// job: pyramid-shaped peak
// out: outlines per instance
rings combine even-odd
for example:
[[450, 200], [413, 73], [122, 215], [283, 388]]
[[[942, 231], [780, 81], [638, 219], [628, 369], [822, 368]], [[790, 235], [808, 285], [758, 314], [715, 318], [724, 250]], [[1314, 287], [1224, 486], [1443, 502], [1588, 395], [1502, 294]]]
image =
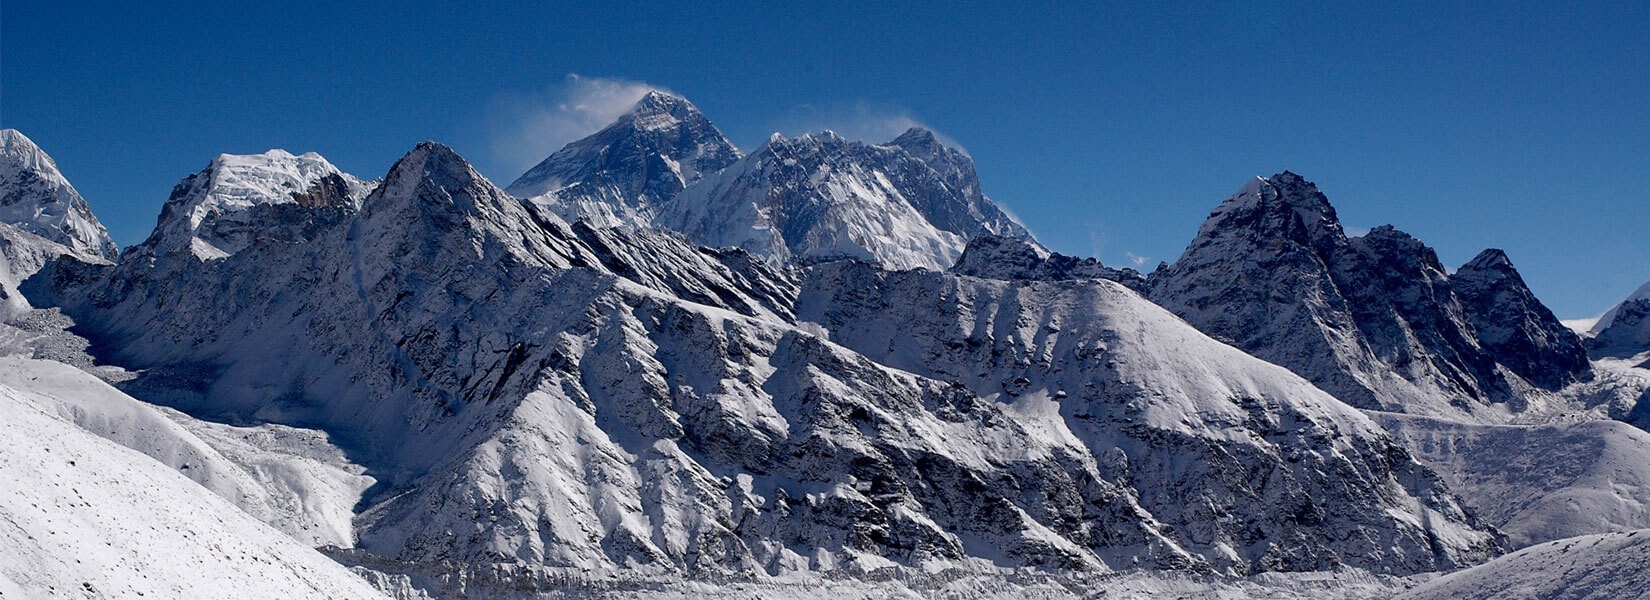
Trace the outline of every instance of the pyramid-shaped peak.
[[942, 145], [935, 133], [929, 129], [918, 126], [915, 126], [908, 129], [891, 142], [894, 145], [906, 146], [923, 145]]
[[960, 148], [949, 144], [936, 133], [924, 127], [916, 126], [910, 128], [887, 144], [901, 148], [915, 156], [929, 162], [935, 158], [945, 158], [951, 161], [958, 161], [967, 157], [966, 152]]
[[708, 128], [709, 123], [705, 116], [690, 102], [684, 98], [657, 90], [648, 90], [628, 112], [610, 127], [623, 127], [641, 130], [667, 130], [686, 125], [691, 128]]
[[1330, 220], [1335, 220], [1335, 214], [1325, 195], [1321, 193], [1316, 184], [1295, 173], [1286, 170], [1268, 177], [1257, 176], [1251, 179], [1229, 200], [1227, 204], [1256, 205], [1278, 204], [1316, 213]]
[[521, 198], [536, 198], [581, 183], [586, 190], [610, 189], [618, 196], [617, 203], [634, 204], [643, 194], [660, 201], [706, 174], [717, 172], [735, 162], [743, 155], [690, 101], [666, 92], [650, 89], [630, 109], [600, 131], [567, 144], [533, 167], [509, 185], [508, 191]]
[[696, 108], [684, 98], [657, 90], [649, 90], [641, 97], [633, 108], [631, 112], [650, 112], [684, 110], [692, 110], [697, 112]]
[[1495, 248], [1491, 248], [1483, 251], [1461, 267], [1458, 271], [1482, 271], [1505, 270], [1515, 270], [1511, 261], [1503, 250]]
[[1288, 170], [1286, 170], [1267, 178], [1276, 185], [1302, 185], [1316, 188], [1315, 184], [1307, 180], [1300, 175]]
[[448, 146], [434, 141], [425, 141], [418, 144], [393, 165], [386, 178], [385, 187], [397, 191], [407, 186], [414, 186], [424, 181], [430, 181], [445, 188], [464, 187], [473, 184], [480, 176], [468, 161]]

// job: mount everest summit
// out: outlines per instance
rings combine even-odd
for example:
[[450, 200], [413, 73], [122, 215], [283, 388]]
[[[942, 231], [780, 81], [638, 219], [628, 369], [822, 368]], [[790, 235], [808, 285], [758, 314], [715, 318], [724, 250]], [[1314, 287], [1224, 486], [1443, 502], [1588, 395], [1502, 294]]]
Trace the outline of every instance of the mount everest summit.
[[[800, 596], [838, 588], [936, 596], [964, 579], [1003, 593], [1010, 573], [1036, 573], [1056, 598], [1078, 585], [1229, 586], [1260, 596], [1314, 595], [1294, 573], [1353, 573], [1379, 597], [1408, 586], [1406, 577], [1467, 568], [1531, 543], [1649, 526], [1650, 479], [1596, 475], [1650, 454], [1650, 434], [1626, 424], [1650, 378], [1643, 368], [1589, 360], [1587, 342], [1561, 325], [1527, 288], [1505, 254], [1491, 249], [1451, 274], [1422, 243], [1390, 227], [1347, 237], [1317, 187], [1291, 172], [1254, 180], [1217, 208], [1180, 259], [1148, 275], [1050, 252], [982, 192], [971, 158], [918, 128], [880, 145], [822, 133], [771, 140], [745, 155], [687, 100], [655, 91], [605, 129], [568, 145], [502, 189], [443, 144], [420, 143], [375, 181], [342, 172], [317, 154], [221, 155], [176, 186], [148, 240], [117, 253], [83, 234], [97, 221], [70, 187], [11, 183], [63, 180], [37, 147], [0, 192], [34, 209], [7, 230], [12, 311], [0, 394], [34, 417], [2, 432], [21, 441], [38, 429], [76, 444], [120, 446], [114, 468], [166, 472], [173, 506], [206, 514], [233, 513], [233, 532], [181, 533], [177, 543], [225, 534], [278, 546], [277, 561], [299, 565], [289, 595], [367, 597], [335, 586], [369, 586], [394, 597], [550, 597], [611, 592], [639, 582], [662, 594], [738, 583]], [[42, 544], [32, 524], [4, 556], [8, 565], [61, 563], [79, 547]], [[30, 592], [73, 583], [69, 574], [1, 568], [0, 584]], [[8, 512], [36, 501], [19, 494], [64, 476], [57, 465], [14, 474]], [[1517, 444], [1537, 444], [1558, 458], [1541, 479], [1505, 459]], [[53, 510], [75, 516], [127, 491], [88, 488], [101, 499], [58, 501]], [[1571, 498], [1589, 498], [1604, 517], [1566, 520], [1557, 515]], [[218, 584], [167, 573], [175, 590]], [[129, 574], [96, 585], [136, 586]]]
[[776, 135], [748, 156], [742, 155], [690, 102], [658, 92], [650, 92], [629, 112], [612, 125], [553, 154], [508, 187], [510, 193], [551, 209], [568, 221], [584, 220], [593, 226], [656, 227], [684, 235], [690, 242], [713, 247], [737, 247], [767, 259], [812, 261], [851, 258], [875, 261], [894, 269], [922, 267], [941, 271], [953, 264], [970, 238], [988, 234], [1029, 240], [1031, 234], [983, 195], [970, 158], [940, 143], [931, 132], [916, 128], [881, 146], [846, 140], [830, 132], [787, 139]]

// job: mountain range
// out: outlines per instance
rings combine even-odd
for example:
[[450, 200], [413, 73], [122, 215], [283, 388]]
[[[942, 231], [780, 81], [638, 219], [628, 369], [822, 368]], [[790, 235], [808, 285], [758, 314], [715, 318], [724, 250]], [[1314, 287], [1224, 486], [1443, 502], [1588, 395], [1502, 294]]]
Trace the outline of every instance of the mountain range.
[[[6, 301], [0, 395], [19, 416], [0, 435], [31, 450], [0, 486], [4, 514], [24, 514], [0, 560], [0, 590], [151, 590], [196, 596], [267, 577], [260, 590], [287, 597], [552, 597], [643, 590], [656, 595], [732, 592], [745, 584], [798, 596], [860, 586], [912, 595], [998, 595], [1037, 588], [1056, 598], [1101, 580], [1149, 593], [1235, 586], [1257, 596], [1319, 595], [1311, 574], [1327, 574], [1346, 594], [1392, 595], [1435, 573], [1471, 568], [1425, 589], [1503, 564], [1555, 564], [1503, 553], [1568, 537], [1650, 528], [1650, 447], [1645, 299], [1635, 294], [1585, 337], [1563, 326], [1527, 287], [1505, 253], [1491, 249], [1451, 272], [1424, 243], [1389, 226], [1349, 237], [1318, 186], [1291, 172], [1253, 179], [1215, 209], [1179, 260], [1146, 274], [1051, 252], [983, 193], [971, 158], [920, 128], [878, 145], [823, 133], [771, 140], [744, 154], [686, 99], [653, 91], [611, 125], [556, 152], [502, 189], [441, 143], [419, 143], [376, 180], [342, 172], [318, 154], [221, 155], [174, 187], [148, 240], [120, 251], [46, 154], [14, 130], [1, 135], [0, 291]], [[225, 552], [223, 577], [150, 568], [139, 534], [191, 557], [222, 537], [242, 545]], [[111, 540], [97, 582], [76, 575], [90, 540]], [[98, 511], [145, 488], [158, 502], [117, 519]], [[59, 531], [54, 516], [84, 525]]]

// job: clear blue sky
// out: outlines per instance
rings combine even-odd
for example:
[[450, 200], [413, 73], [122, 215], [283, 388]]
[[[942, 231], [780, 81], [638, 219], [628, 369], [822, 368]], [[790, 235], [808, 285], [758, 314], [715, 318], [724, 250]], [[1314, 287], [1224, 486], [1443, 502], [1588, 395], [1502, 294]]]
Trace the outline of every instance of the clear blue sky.
[[446, 141], [503, 185], [523, 169], [520, 140], [580, 87], [610, 79], [662, 86], [693, 100], [741, 147], [751, 148], [775, 130], [793, 133], [825, 125], [851, 133], [914, 119], [956, 140], [976, 158], [986, 192], [1020, 216], [1047, 245], [1065, 253], [1097, 256], [1112, 265], [1175, 259], [1211, 208], [1253, 176], [1291, 169], [1319, 183], [1353, 229], [1392, 223], [1432, 244], [1452, 268], [1486, 247], [1504, 247], [1539, 295], [1563, 317], [1596, 315], [1650, 276], [1650, 2], [1590, 3], [1585, 8], [1503, 2], [1451, 7], [1437, 3], [1166, 3], [1153, 7], [1017, 3], [836, 3], [829, 9], [732, 3], [624, 3], [496, 8], [454, 1], [380, 3], [93, 3], [12, 0], [0, 5], [0, 124], [25, 131], [50, 152], [124, 246], [145, 238], [173, 184], [220, 152], [318, 151], [346, 170], [373, 179], [420, 139]]

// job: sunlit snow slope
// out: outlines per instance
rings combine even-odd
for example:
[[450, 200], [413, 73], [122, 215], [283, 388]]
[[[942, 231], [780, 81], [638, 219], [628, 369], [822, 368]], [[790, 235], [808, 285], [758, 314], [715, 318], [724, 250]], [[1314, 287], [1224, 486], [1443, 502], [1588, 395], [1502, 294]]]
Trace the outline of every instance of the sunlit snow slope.
[[0, 466], [0, 578], [29, 597], [269, 598], [381, 598], [380, 594], [343, 567], [250, 516], [202, 486], [144, 454], [96, 436], [61, 414], [62, 400], [30, 387], [34, 377], [13, 361], [0, 384], [0, 446], [7, 449]]

